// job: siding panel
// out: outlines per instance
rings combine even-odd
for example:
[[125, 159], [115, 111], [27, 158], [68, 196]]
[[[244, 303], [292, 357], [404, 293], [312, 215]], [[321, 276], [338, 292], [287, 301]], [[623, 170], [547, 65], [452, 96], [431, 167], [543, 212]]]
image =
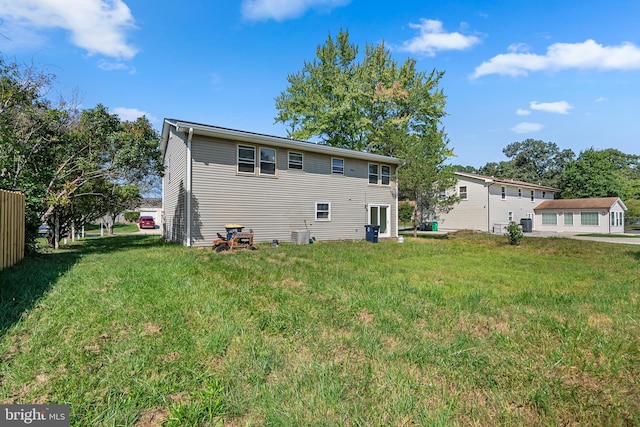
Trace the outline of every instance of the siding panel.
[[[233, 141], [194, 136], [192, 143], [193, 167], [192, 230], [192, 244], [198, 246], [210, 245], [218, 232], [223, 232], [226, 223], [239, 223], [254, 230], [256, 241], [290, 240], [291, 231], [308, 228], [312, 236], [319, 240], [363, 239], [365, 235], [364, 226], [367, 222], [366, 203], [390, 204], [391, 236], [397, 235], [396, 223], [395, 182], [388, 186], [367, 185], [368, 162], [361, 160], [345, 158], [345, 176], [331, 175], [331, 155], [308, 152], [304, 152], [303, 170], [287, 170], [288, 149], [276, 148], [277, 177], [251, 176], [236, 173], [236, 156], [237, 144]], [[315, 221], [315, 202], [331, 202], [331, 222]]]

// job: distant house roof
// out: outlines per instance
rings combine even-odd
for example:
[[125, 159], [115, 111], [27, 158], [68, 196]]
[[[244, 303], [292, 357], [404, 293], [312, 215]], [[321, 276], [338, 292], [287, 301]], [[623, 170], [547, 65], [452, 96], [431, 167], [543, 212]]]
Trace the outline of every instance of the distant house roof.
[[172, 119], [165, 119], [161, 136], [160, 147], [161, 153], [165, 154], [170, 128], [173, 127], [182, 132], [188, 132], [191, 130], [195, 134], [219, 138], [231, 139], [235, 141], [257, 144], [263, 144], [295, 150], [300, 150], [323, 153], [340, 157], [353, 158], [399, 165], [401, 161], [397, 158], [330, 146], [328, 145], [282, 137], [232, 129]]
[[162, 199], [160, 198], [143, 198], [140, 202], [138, 207], [141, 208], [161, 208], [162, 206]]
[[555, 188], [527, 182], [510, 179], [499, 178], [491, 176], [487, 176], [483, 175], [464, 172], [455, 172], [455, 175], [476, 179], [484, 181], [488, 183], [500, 183], [524, 187], [537, 189], [545, 191], [555, 192], [559, 192], [560, 189]]
[[595, 198], [573, 199], [564, 199], [548, 200], [539, 204], [534, 210], [548, 210], [571, 209], [610, 209], [614, 204], [619, 203], [624, 210], [628, 210], [619, 197], [607, 197], [605, 198]]

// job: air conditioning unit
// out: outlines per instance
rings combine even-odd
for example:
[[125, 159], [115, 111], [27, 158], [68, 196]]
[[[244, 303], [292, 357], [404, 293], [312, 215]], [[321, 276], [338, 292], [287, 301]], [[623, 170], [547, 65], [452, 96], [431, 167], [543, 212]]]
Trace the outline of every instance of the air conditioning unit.
[[310, 232], [307, 230], [295, 230], [291, 232], [291, 241], [292, 243], [300, 245], [309, 244], [310, 236]]

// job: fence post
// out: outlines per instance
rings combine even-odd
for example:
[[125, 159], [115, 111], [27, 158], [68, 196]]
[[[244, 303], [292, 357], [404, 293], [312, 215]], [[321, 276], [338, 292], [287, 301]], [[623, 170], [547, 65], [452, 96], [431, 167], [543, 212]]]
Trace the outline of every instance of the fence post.
[[24, 258], [25, 240], [25, 197], [23, 193], [4, 190], [0, 190], [0, 270], [13, 265]]

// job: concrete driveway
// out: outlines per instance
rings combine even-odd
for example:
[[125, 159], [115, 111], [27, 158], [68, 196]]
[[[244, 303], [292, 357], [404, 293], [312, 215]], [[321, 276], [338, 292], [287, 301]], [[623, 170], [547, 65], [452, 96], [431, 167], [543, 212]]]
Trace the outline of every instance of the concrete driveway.
[[581, 236], [581, 235], [570, 233], [538, 232], [534, 231], [531, 233], [525, 233], [525, 238], [526, 236], [537, 237], [551, 237], [568, 238], [577, 240], [594, 241], [619, 244], [640, 245], [640, 235], [636, 237], [615, 237], [615, 235], [604, 237]]

